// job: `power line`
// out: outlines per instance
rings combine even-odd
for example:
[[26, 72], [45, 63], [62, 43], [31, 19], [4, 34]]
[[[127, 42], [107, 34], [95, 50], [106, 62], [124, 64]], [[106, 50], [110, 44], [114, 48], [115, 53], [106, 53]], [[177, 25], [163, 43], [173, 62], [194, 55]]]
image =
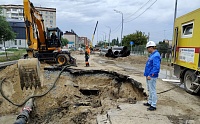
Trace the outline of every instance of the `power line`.
[[124, 22], [125, 23], [131, 22], [132, 21], [136, 19], [146, 12], [147, 10], [157, 2], [157, 0], [155, 0], [149, 7], [144, 10], [146, 11], [144, 11], [140, 14], [134, 18], [128, 21]]
[[119, 28], [121, 24], [121, 21], [118, 26], [111, 32], [114, 33], [119, 30]]
[[134, 15], [139, 11], [151, 1], [152, 0], [148, 0], [145, 4], [142, 5], [139, 9], [129, 16], [126, 18], [129, 18]]

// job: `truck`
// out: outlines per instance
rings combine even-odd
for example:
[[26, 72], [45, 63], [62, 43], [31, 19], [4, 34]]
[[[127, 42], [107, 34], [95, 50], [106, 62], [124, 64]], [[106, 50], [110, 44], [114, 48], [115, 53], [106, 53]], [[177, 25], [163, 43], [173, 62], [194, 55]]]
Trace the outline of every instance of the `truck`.
[[182, 83], [184, 84], [184, 88], [188, 93], [193, 94], [199, 94], [200, 90], [200, 27], [200, 8], [199, 8], [175, 19], [174, 25], [174, 29], [172, 47], [172, 64], [174, 68], [174, 75], [179, 78]]

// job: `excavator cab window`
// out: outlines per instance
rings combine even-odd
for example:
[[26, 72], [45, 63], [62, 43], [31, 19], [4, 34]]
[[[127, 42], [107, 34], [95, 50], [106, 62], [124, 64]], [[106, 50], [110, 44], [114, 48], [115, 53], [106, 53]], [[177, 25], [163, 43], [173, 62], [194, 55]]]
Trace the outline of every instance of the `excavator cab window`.
[[61, 40], [62, 32], [57, 28], [47, 28], [47, 35], [48, 39], [47, 37], [48, 41], [48, 47], [60, 47], [61, 45]]
[[51, 34], [50, 39], [50, 43], [49, 41], [50, 45], [51, 46], [55, 46], [56, 47], [57, 46], [58, 48], [58, 39], [57, 32], [55, 31], [51, 31], [50, 34]]

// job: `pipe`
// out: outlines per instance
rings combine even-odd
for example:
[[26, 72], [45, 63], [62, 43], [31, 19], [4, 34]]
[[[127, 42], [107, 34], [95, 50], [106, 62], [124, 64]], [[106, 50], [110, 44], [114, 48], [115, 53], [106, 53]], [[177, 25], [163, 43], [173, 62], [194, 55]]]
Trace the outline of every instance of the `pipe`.
[[25, 105], [23, 109], [22, 110], [22, 111], [18, 116], [14, 124], [26, 124], [28, 122], [29, 116], [33, 108], [33, 98], [32, 98], [28, 100]]

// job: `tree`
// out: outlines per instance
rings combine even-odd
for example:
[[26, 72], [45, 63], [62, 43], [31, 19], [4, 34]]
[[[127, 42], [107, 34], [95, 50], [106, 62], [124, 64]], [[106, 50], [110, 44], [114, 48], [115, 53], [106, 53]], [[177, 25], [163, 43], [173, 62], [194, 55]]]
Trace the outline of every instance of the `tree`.
[[164, 55], [169, 52], [169, 44], [164, 42], [165, 41], [162, 42], [161, 40], [158, 45], [157, 43], [157, 49], [160, 53], [162, 56], [163, 54], [162, 58], [166, 58], [165, 57]]
[[116, 45], [119, 45], [119, 40], [117, 36]]
[[7, 41], [15, 39], [16, 35], [12, 30], [12, 29], [9, 24], [6, 20], [5, 17], [1, 16], [2, 12], [2, 9], [0, 7], [0, 41]]
[[64, 38], [61, 38], [62, 44], [62, 46], [66, 46], [68, 43], [69, 42], [68, 39]]
[[118, 45], [119, 45], [119, 41], [117, 36], [117, 39], [112, 39], [111, 46]]
[[[9, 24], [6, 20], [5, 17], [2, 16], [2, 9], [0, 5], [0, 42], [4, 42], [4, 48], [5, 46], [5, 41], [14, 40], [16, 36], [16, 35], [12, 30], [12, 29]], [[8, 58], [6, 50], [6, 47], [5, 49], [6, 56], [7, 60]]]
[[134, 46], [143, 45], [147, 43], [148, 36], [146, 35], [145, 34], [145, 33], [140, 31], [136, 31], [136, 33], [131, 34], [124, 36], [123, 40], [122, 41], [123, 46], [127, 46], [130, 47], [130, 41], [133, 41], [134, 42]]

